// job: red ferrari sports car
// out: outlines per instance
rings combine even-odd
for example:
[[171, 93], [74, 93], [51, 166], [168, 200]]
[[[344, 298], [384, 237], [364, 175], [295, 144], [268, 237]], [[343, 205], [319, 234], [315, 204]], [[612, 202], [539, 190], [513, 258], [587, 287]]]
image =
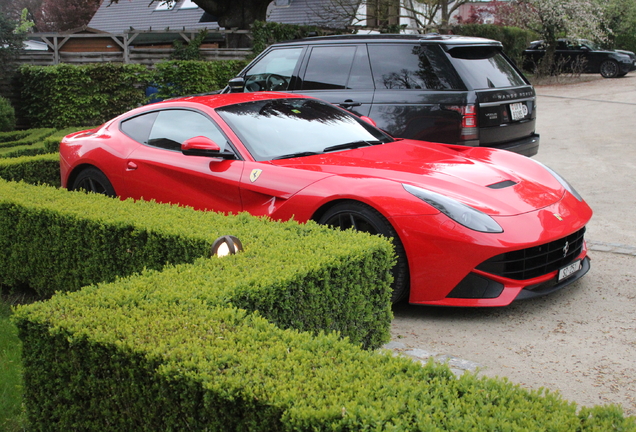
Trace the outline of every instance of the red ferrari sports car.
[[199, 209], [229, 213], [246, 212], [279, 220], [314, 221], [343, 229], [352, 228], [392, 238], [397, 254], [393, 302], [408, 296], [410, 303], [452, 306], [505, 306], [512, 301], [547, 294], [571, 284], [590, 270], [583, 232], [593, 212], [576, 191], [560, 176], [535, 160], [499, 149], [457, 146], [393, 138], [373, 126], [373, 122], [316, 99], [277, 92], [182, 97], [134, 109], [93, 130], [71, 134], [64, 139], [60, 148], [62, 185], [72, 190], [82, 189], [114, 196], [186, 205]]

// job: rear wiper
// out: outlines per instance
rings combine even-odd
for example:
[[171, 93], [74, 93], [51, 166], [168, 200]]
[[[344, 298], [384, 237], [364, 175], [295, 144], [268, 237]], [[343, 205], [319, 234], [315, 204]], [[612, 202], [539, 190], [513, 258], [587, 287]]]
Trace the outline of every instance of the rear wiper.
[[354, 149], [365, 146], [370, 146], [380, 144], [383, 142], [379, 141], [367, 141], [361, 140], [363, 141], [357, 141], [336, 145], [325, 148], [322, 152], [327, 152], [346, 149]]
[[300, 152], [283, 155], [274, 158], [271, 160], [283, 159], [299, 157], [321, 154], [317, 152], [305, 151], [304, 152]]

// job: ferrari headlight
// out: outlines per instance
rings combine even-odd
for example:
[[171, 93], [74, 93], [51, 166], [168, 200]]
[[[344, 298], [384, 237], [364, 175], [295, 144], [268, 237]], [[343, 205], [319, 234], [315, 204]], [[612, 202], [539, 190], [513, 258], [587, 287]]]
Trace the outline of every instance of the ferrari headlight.
[[470, 229], [481, 232], [492, 233], [500, 233], [504, 231], [499, 224], [492, 218], [488, 215], [467, 205], [453, 199], [437, 193], [407, 184], [403, 184], [404, 189], [408, 192], [432, 206], [456, 222]]
[[538, 161], [533, 159], [528, 160], [532, 160], [543, 167], [545, 169], [567, 190], [580, 202], [584, 201], [579, 193], [575, 190], [573, 186], [569, 184], [566, 180], [553, 170], [542, 163]]

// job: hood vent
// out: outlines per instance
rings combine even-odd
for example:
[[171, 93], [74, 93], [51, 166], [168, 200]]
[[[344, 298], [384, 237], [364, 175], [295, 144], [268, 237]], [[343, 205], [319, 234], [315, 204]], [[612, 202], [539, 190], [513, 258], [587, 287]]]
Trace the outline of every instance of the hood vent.
[[493, 189], [501, 189], [516, 185], [517, 183], [513, 181], [509, 180], [504, 181], [500, 182], [487, 186], [487, 187]]

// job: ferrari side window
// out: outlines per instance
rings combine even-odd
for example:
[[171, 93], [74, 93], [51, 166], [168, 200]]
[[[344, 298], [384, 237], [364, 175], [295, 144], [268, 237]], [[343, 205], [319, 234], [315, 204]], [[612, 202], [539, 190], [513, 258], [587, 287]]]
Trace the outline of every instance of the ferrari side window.
[[188, 139], [198, 136], [204, 136], [211, 139], [220, 147], [223, 152], [227, 146], [227, 140], [225, 136], [217, 126], [208, 118], [202, 114], [194, 111], [182, 110], [165, 110], [160, 111], [149, 135], [147, 143], [149, 145], [175, 151], [181, 151], [181, 144]]
[[158, 113], [157, 111], [138, 116], [122, 121], [119, 128], [127, 135], [134, 140], [140, 143], [147, 144], [150, 131], [157, 117]]

